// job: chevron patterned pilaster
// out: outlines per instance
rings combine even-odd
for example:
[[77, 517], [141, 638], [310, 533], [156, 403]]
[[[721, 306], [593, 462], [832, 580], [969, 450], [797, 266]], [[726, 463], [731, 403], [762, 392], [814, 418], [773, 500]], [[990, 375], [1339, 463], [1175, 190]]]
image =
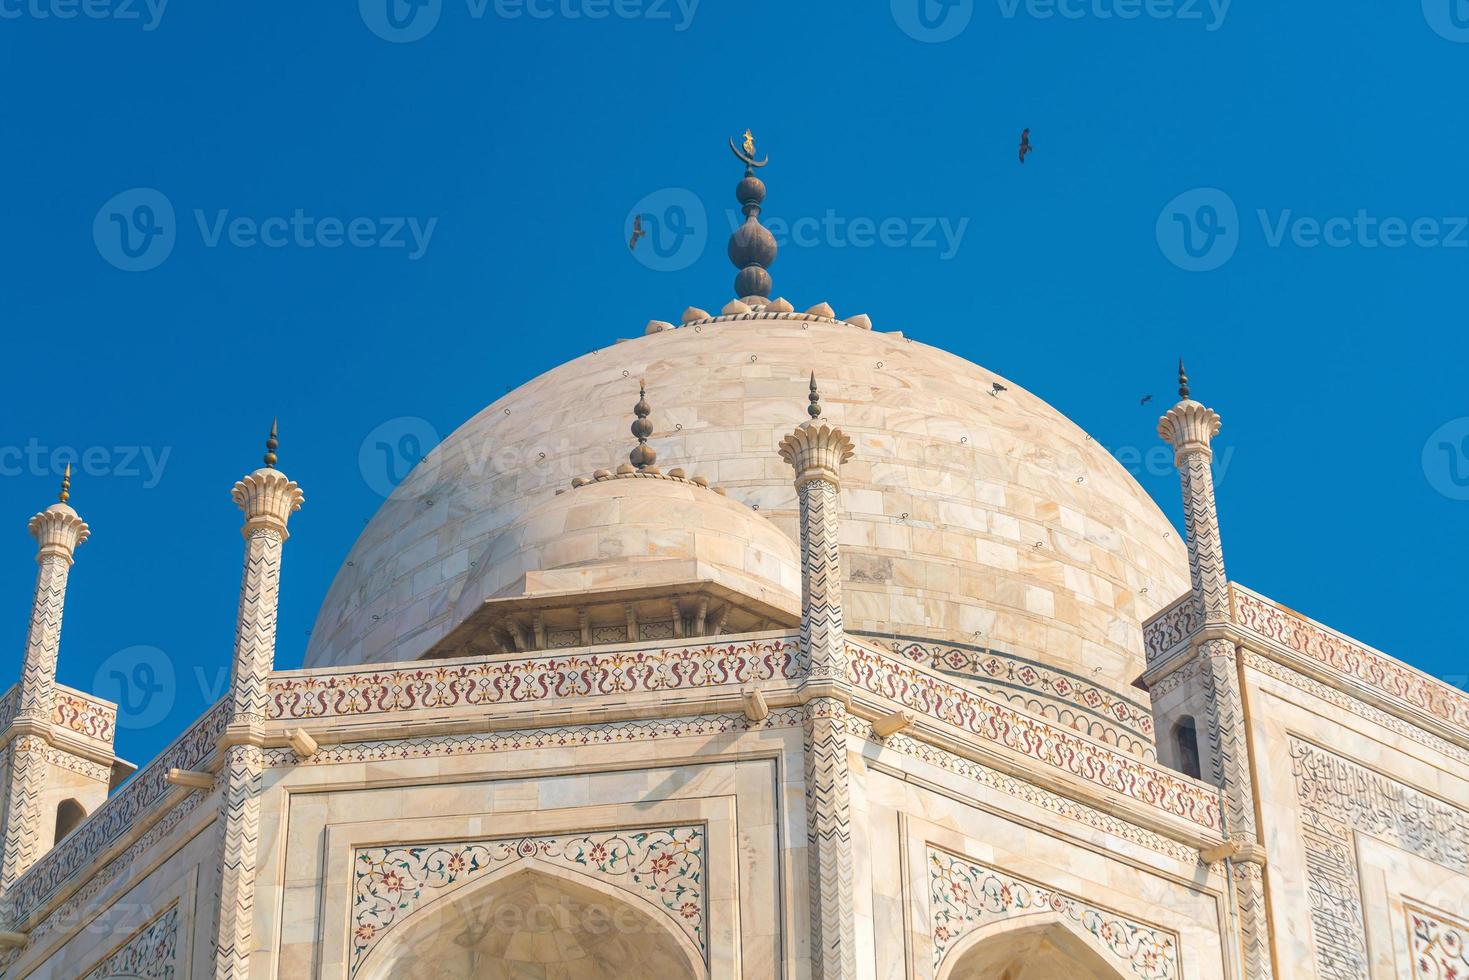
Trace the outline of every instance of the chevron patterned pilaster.
[[305, 501], [298, 485], [273, 468], [274, 430], [266, 467], [247, 476], [235, 485], [232, 496], [247, 518], [242, 531], [246, 542], [239, 598], [230, 700], [230, 732], [224, 771], [224, 808], [221, 817], [220, 870], [213, 974], [216, 980], [242, 980], [249, 976], [262, 783], [264, 766], [258, 731], [266, 719], [267, 683], [274, 666], [281, 565], [289, 518]]
[[806, 705], [804, 727], [806, 770], [808, 885], [813, 980], [842, 980], [856, 976], [854, 859], [851, 836], [850, 773], [846, 741], [847, 717], [846, 706], [836, 698], [815, 698]]

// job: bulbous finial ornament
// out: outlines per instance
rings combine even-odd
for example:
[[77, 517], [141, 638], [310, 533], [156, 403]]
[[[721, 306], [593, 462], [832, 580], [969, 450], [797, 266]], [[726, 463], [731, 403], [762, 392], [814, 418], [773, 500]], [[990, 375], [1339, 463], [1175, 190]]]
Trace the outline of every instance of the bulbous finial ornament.
[[812, 372], [810, 380], [810, 386], [808, 398], [809, 404], [807, 410], [809, 416], [814, 420], [819, 419], [823, 412], [820, 402], [820, 395], [818, 391], [816, 379], [814, 372]]
[[1180, 397], [1184, 400], [1188, 400], [1190, 396], [1189, 380], [1185, 370], [1184, 361], [1180, 357], [1179, 364], [1179, 391]]
[[71, 464], [67, 463], [65, 467], [58, 498], [59, 503], [64, 504], [68, 503], [70, 496], [70, 480]]
[[632, 465], [639, 470], [644, 470], [656, 463], [656, 451], [646, 443], [653, 431], [653, 426], [649, 419], [651, 408], [646, 399], [646, 388], [644, 380], [640, 380], [640, 398], [634, 409], [636, 418], [631, 427], [631, 432], [638, 439], [638, 444], [632, 451], [629, 458]]
[[739, 271], [735, 283], [736, 298], [742, 299], [768, 300], [773, 290], [773, 282], [767, 270], [775, 259], [778, 249], [774, 236], [758, 221], [766, 191], [764, 183], [755, 175], [755, 170], [766, 165], [768, 158], [756, 160], [753, 134], [747, 129], [740, 146], [730, 139], [730, 149], [746, 166], [744, 177], [736, 188], [736, 195], [746, 220], [731, 236], [728, 246], [728, 256]]
[[262, 460], [266, 468], [275, 468], [278, 461], [276, 450], [279, 444], [278, 439], [278, 419], [273, 419], [270, 433], [266, 442], [266, 452]]

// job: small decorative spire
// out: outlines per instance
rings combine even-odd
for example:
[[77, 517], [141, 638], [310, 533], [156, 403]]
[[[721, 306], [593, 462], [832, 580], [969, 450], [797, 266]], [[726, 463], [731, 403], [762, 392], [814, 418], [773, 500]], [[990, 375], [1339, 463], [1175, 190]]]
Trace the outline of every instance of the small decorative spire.
[[820, 401], [820, 395], [818, 391], [816, 379], [814, 372], [812, 372], [810, 380], [808, 414], [813, 420], [819, 419], [823, 411]]
[[640, 378], [640, 398], [634, 409], [636, 418], [631, 427], [631, 432], [638, 439], [638, 444], [632, 451], [629, 458], [632, 465], [641, 471], [653, 466], [656, 461], [656, 451], [646, 443], [653, 431], [653, 425], [648, 419], [651, 413], [651, 408], [646, 399], [646, 390], [645, 381]]
[[266, 442], [266, 452], [263, 458], [264, 464], [266, 468], [275, 468], [278, 458], [276, 454], [276, 450], [279, 444], [277, 436], [278, 434], [278, 419], [273, 419], [270, 433]]
[[70, 480], [71, 464], [68, 462], [65, 467], [58, 499], [60, 503], [67, 504], [70, 496]]
[[1182, 400], [1189, 400], [1190, 396], [1190, 391], [1188, 383], [1189, 379], [1186, 373], [1183, 358], [1179, 359], [1179, 393]]
[[777, 244], [773, 235], [759, 223], [759, 217], [766, 190], [764, 183], [755, 176], [755, 170], [768, 164], [768, 158], [756, 160], [753, 132], [747, 130], [740, 146], [731, 138], [728, 143], [734, 155], [745, 164], [745, 175], [737, 187], [736, 195], [745, 216], [745, 221], [731, 236], [728, 247], [729, 258], [739, 271], [735, 283], [736, 298], [754, 305], [763, 305], [769, 301], [774, 286], [767, 270], [776, 258]]

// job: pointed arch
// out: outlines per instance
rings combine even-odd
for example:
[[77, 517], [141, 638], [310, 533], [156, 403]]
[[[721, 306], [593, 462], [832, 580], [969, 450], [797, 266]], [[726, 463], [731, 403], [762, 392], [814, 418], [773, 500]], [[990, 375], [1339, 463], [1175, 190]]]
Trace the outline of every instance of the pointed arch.
[[1144, 974], [1115, 954], [1094, 937], [1057, 912], [1049, 910], [1006, 919], [974, 930], [951, 948], [939, 965], [935, 980], [986, 980], [1003, 977], [1007, 980], [1136, 980], [1139, 976], [1161, 977], [1167, 974]]
[[[596, 947], [599, 956], [606, 957], [614, 944], [609, 939], [634, 939], [626, 948], [643, 963], [621, 967], [589, 965], [586, 976], [595, 980], [656, 975], [662, 980], [702, 980], [709, 975], [704, 955], [670, 917], [667, 910], [637, 894], [584, 873], [527, 857], [431, 899], [394, 924], [351, 971], [352, 980], [416, 980], [413, 966], [433, 957], [434, 944], [453, 931], [452, 941], [461, 949], [475, 947], [482, 955], [508, 962], [518, 956], [510, 940], [551, 931], [557, 947], [570, 954]], [[526, 896], [535, 898], [527, 913]]]

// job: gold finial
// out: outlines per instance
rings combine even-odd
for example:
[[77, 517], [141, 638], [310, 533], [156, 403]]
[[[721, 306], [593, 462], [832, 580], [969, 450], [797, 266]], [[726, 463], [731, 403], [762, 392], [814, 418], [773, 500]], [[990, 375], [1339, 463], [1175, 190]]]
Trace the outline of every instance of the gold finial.
[[820, 418], [823, 411], [820, 401], [820, 397], [814, 372], [812, 372], [810, 379], [810, 385], [808, 399], [809, 403], [807, 411], [809, 416], [814, 420]]
[[278, 419], [273, 419], [269, 436], [266, 442], [266, 453], [264, 457], [264, 463], [267, 468], [274, 468], [278, 460], [275, 450], [278, 448], [279, 443], [277, 438], [278, 430]]
[[70, 480], [71, 464], [67, 462], [64, 472], [59, 495], [59, 502], [65, 504], [69, 501], [70, 493]]
[[1183, 359], [1179, 359], [1179, 392], [1180, 396], [1184, 401], [1190, 398], [1189, 380], [1186, 374]]
[[753, 157], [756, 151], [755, 141], [751, 130], [747, 129], [743, 135], [743, 148], [745, 153]]

